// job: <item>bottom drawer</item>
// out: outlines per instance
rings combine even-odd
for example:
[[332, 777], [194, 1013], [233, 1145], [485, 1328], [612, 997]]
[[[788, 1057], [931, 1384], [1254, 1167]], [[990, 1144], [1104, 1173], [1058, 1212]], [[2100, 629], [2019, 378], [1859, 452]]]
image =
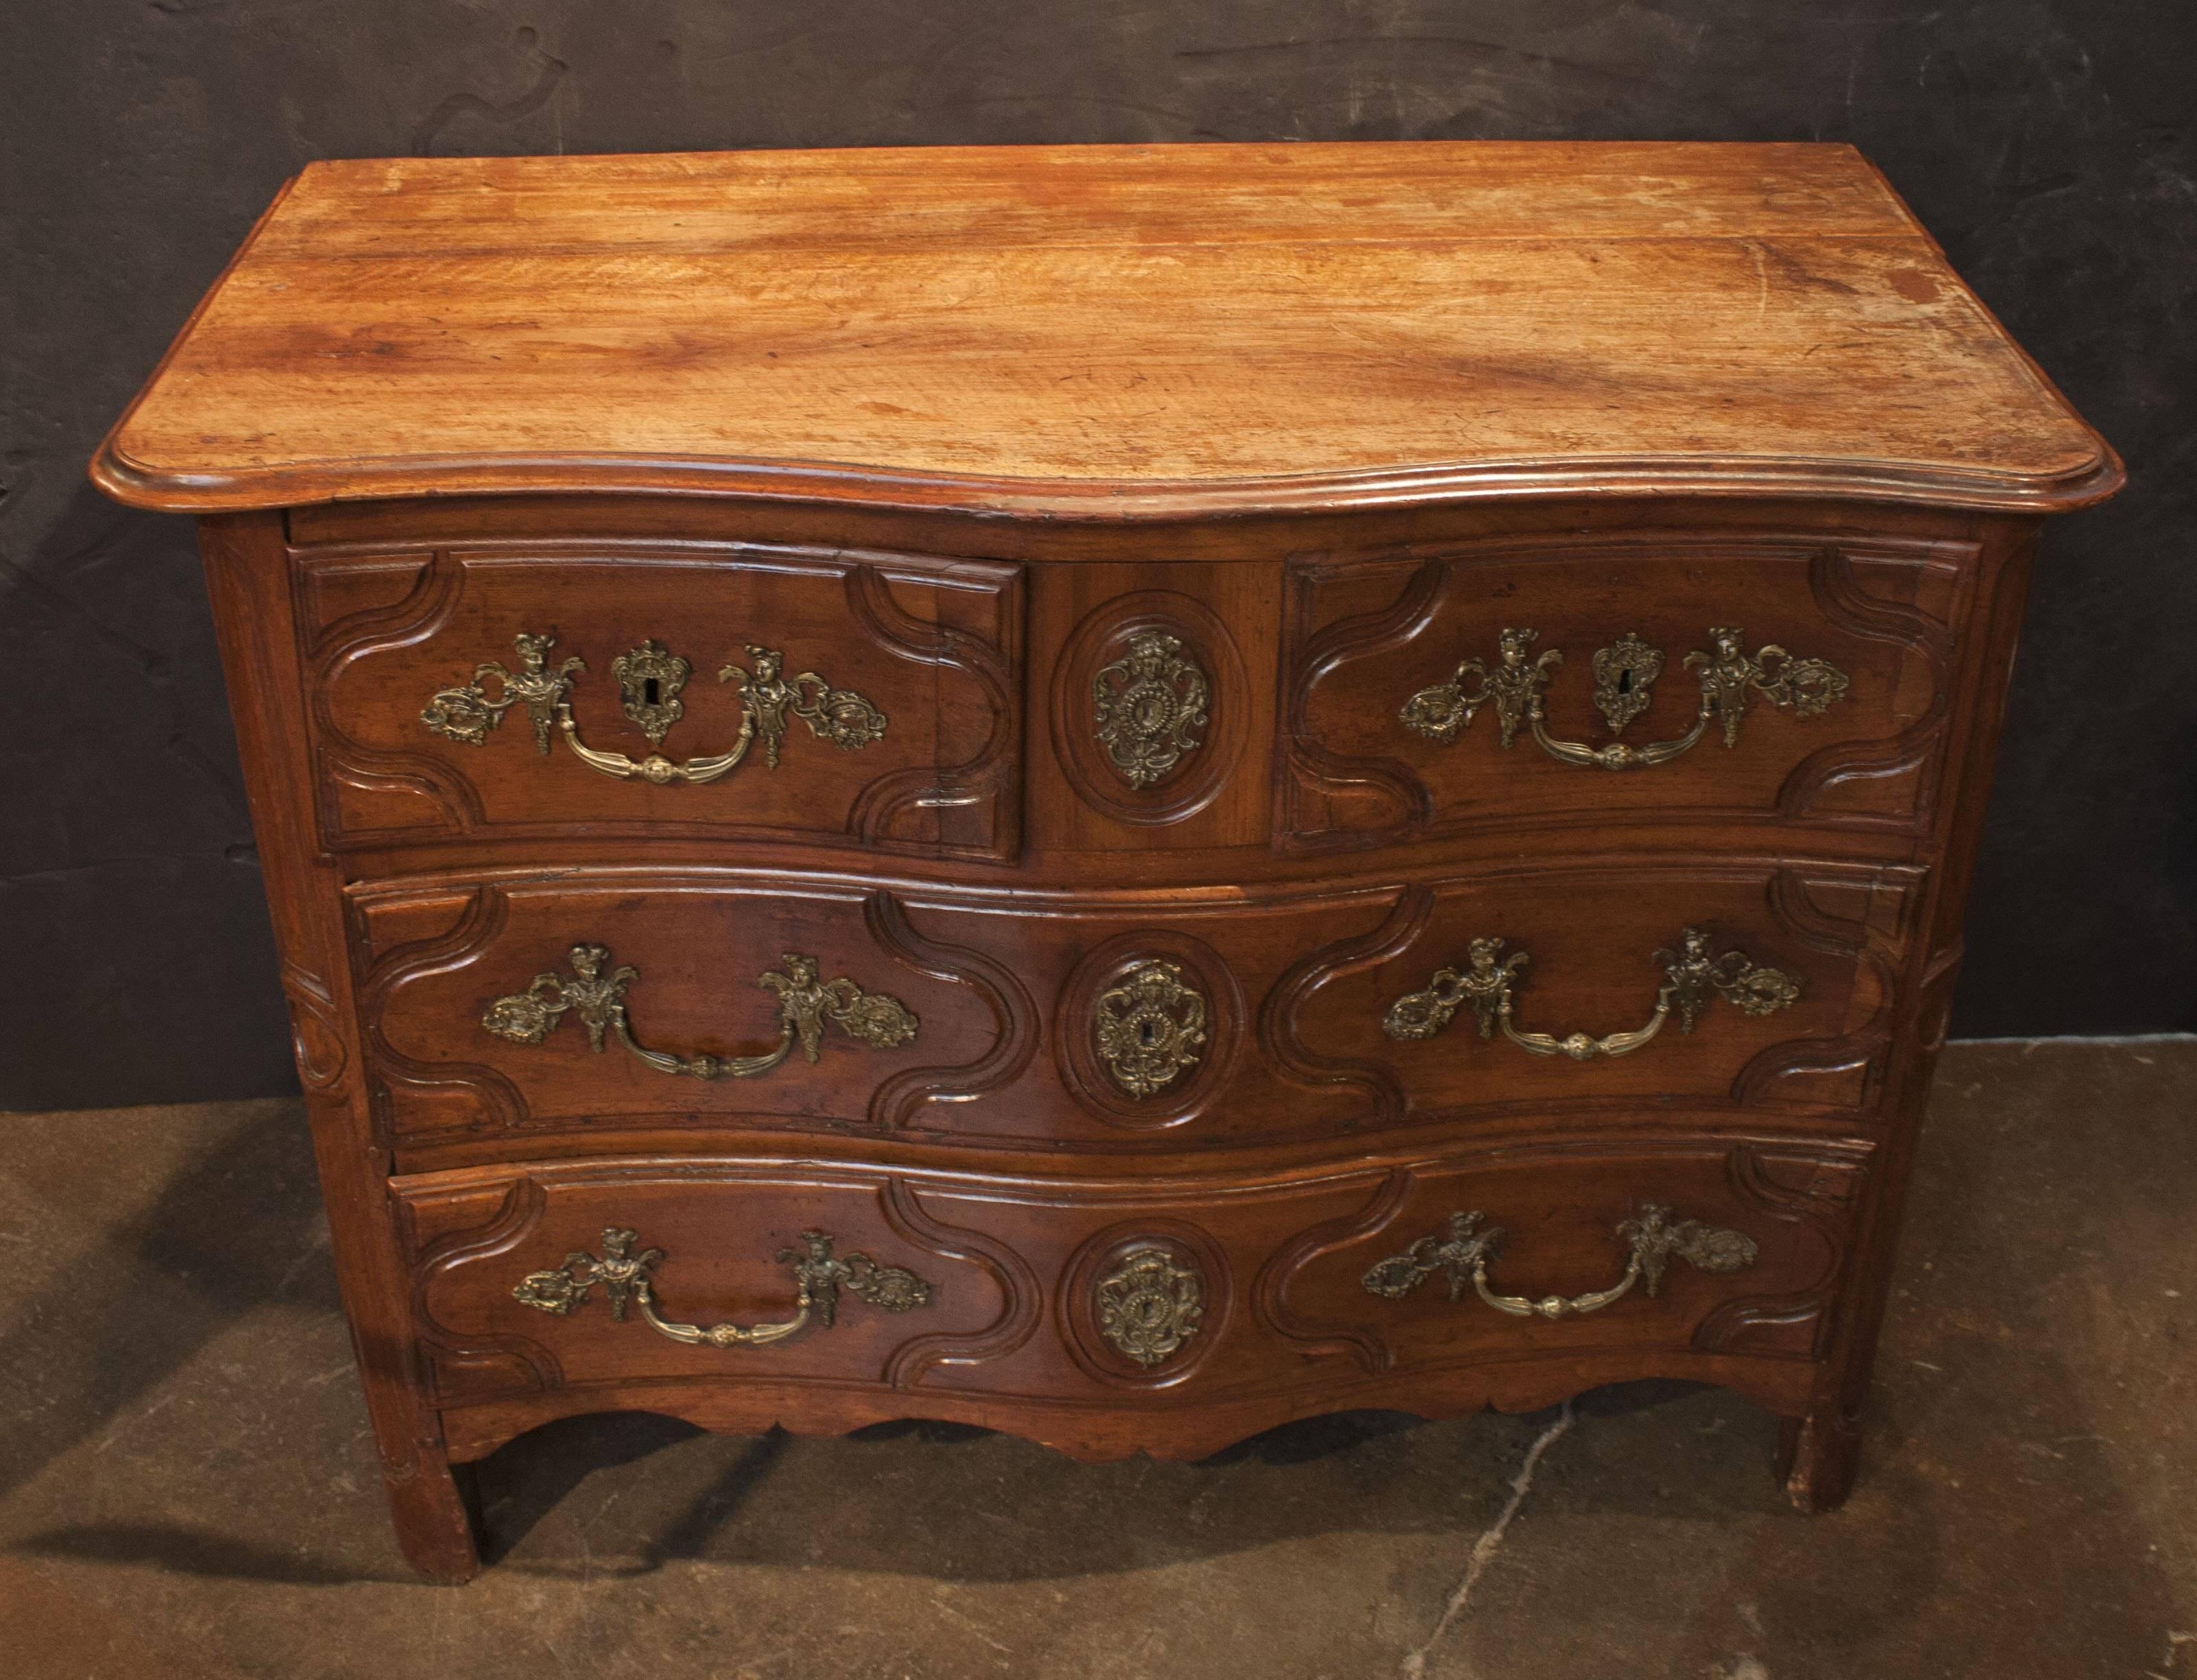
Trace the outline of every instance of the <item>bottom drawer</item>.
[[1319, 1409], [1387, 1405], [1434, 1412], [1488, 1402], [1541, 1404], [1596, 1383], [1654, 1374], [1722, 1382], [1777, 1408], [1799, 1409], [1831, 1335], [1870, 1152], [1866, 1144], [1776, 1138], [1625, 1138], [1364, 1157], [1339, 1168], [1122, 1179], [1016, 1177], [802, 1160], [624, 1159], [479, 1168], [397, 1180], [397, 1214], [411, 1254], [422, 1366], [459, 1456], [470, 1456], [549, 1416], [629, 1407], [667, 1411], [716, 1427], [841, 1428], [904, 1415], [966, 1418], [1098, 1456], [1144, 1449], [1182, 1456]]

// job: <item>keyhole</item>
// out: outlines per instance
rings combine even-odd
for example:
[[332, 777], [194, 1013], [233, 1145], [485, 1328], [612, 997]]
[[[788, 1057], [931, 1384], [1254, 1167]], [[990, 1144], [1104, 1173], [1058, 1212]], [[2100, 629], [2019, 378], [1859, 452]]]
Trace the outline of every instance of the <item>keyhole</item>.
[[1145, 1048], [1155, 1047], [1157, 1042], [1158, 1034], [1156, 1024], [1148, 1020], [1139, 1024], [1139, 1040]]
[[1632, 691], [1633, 681], [1632, 670], [1628, 668], [1620, 671], [1616, 686], [1619, 693], [1628, 693]]
[[645, 704], [652, 707], [659, 704], [659, 680], [653, 677], [645, 679], [643, 688]]

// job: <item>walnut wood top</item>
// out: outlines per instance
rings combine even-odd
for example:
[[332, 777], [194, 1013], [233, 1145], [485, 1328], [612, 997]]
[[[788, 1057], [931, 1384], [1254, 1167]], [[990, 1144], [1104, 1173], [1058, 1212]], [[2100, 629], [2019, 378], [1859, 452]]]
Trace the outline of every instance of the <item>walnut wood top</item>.
[[367, 497], [551, 489], [716, 491], [1052, 516], [1152, 517], [1558, 492], [1802, 494], [2040, 511], [2095, 501], [2119, 488], [2120, 465], [1983, 309], [1870, 165], [1843, 145], [1456, 143], [964, 148], [564, 158], [368, 160], [315, 164], [289, 185], [95, 460], [94, 479], [125, 501], [179, 511], [236, 510]]

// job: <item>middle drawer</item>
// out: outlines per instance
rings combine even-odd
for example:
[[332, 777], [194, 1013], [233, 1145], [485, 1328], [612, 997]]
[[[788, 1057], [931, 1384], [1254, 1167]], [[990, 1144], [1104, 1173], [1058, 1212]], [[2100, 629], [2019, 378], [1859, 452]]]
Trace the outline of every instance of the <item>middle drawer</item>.
[[605, 1130], [814, 1131], [1020, 1150], [1164, 1150], [1295, 1143], [1469, 1118], [1544, 1125], [1624, 1111], [1765, 1108], [1852, 1119], [1875, 1102], [1922, 874], [1910, 867], [1699, 861], [1547, 868], [1302, 894], [989, 895], [696, 872], [601, 871], [355, 889], [363, 1049], [384, 1138], [415, 1167], [601, 1146]]

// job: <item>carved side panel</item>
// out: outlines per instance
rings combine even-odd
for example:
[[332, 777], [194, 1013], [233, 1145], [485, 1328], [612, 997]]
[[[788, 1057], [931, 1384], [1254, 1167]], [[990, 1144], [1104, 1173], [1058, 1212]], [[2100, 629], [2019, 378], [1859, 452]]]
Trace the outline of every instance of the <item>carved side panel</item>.
[[[1465, 547], [1402, 547], [1360, 559], [1294, 561], [1287, 593], [1276, 831], [1284, 846], [1314, 849], [1516, 825], [1794, 820], [1875, 832], [1919, 831], [1935, 820], [1958, 633], [1974, 590], [1974, 546], [1946, 541], [1713, 532], [1644, 534], [1498, 539]], [[1559, 761], [1534, 743], [1522, 714], [1498, 719], [1486, 674], [1462, 673], [1465, 694], [1491, 696], [1479, 722], [1465, 722], [1454, 708], [1407, 726], [1406, 704], [1474, 662], [1499, 676], [1498, 644], [1505, 629], [1531, 629], [1551, 739], [1635, 748], [1681, 736], [1697, 713], [1700, 681], [1682, 657], [1709, 647], [1717, 627], [1798, 660], [1821, 661], [1845, 681], [1826, 698], [1759, 689], [1728, 741], [1719, 729], [1669, 762], [1618, 771]]]
[[[295, 555], [323, 843], [334, 851], [483, 832], [519, 838], [618, 831], [864, 845], [938, 856], [1006, 861], [1019, 850], [1023, 609], [1021, 569], [1000, 563], [734, 544], [597, 542], [479, 542], [402, 558], [304, 549]], [[503, 677], [485, 677], [486, 710], [452, 721], [438, 698], [464, 689], [488, 665], [525, 674], [519, 636], [554, 639], [547, 674], [564, 686], [537, 706], [501, 710]], [[731, 753], [732, 767], [685, 779], [661, 767], [697, 767]], [[572, 748], [575, 741], [632, 773], [607, 773]], [[392, 602], [401, 559], [414, 571], [409, 588]]]

